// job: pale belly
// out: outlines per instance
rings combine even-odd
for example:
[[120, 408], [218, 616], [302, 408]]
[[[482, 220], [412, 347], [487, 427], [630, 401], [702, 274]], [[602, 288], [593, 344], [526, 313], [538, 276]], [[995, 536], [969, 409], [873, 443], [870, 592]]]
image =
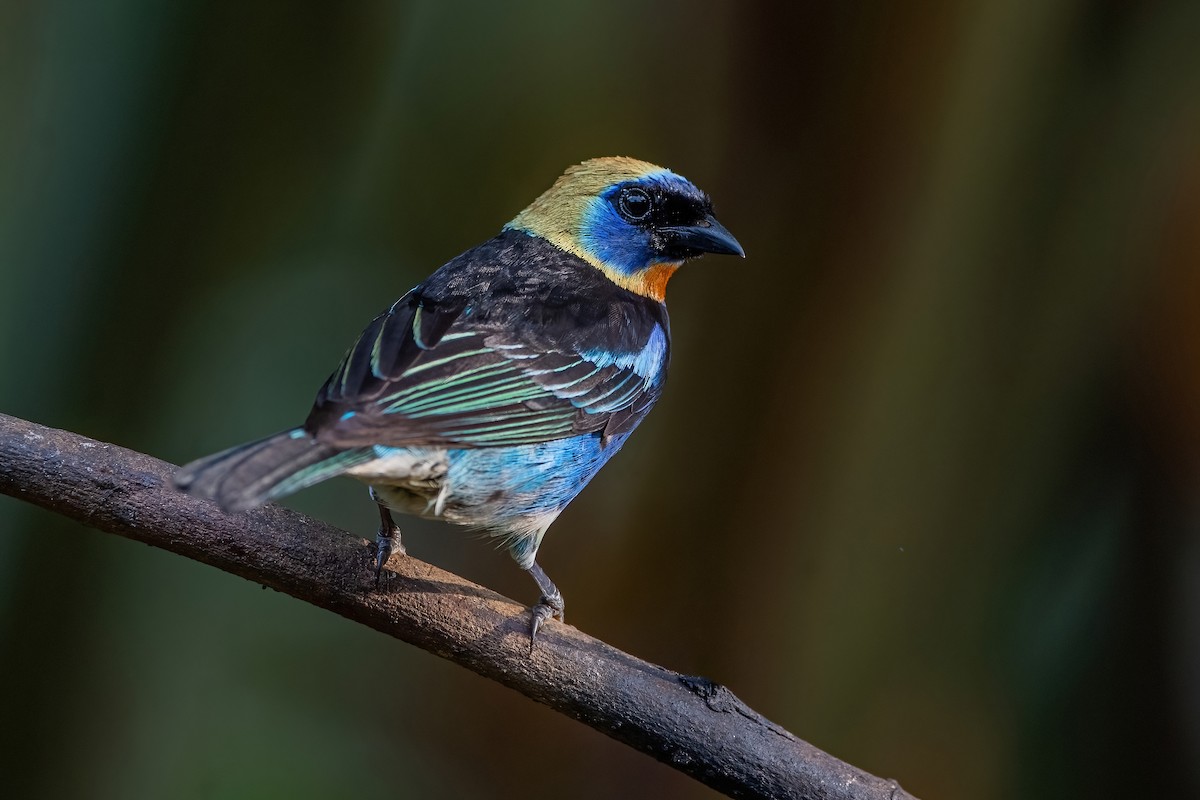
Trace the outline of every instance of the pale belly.
[[603, 443], [598, 435], [586, 435], [531, 445], [468, 449], [375, 447], [378, 457], [347, 472], [371, 486], [378, 500], [395, 511], [424, 518], [440, 519], [460, 525], [482, 528], [501, 535], [525, 535], [537, 526], [543, 529], [575, 497], [624, 442], [626, 436], [614, 437]]

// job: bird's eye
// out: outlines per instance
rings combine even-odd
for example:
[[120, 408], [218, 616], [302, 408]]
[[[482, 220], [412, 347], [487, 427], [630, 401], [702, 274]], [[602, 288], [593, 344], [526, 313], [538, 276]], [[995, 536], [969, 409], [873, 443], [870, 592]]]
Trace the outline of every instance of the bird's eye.
[[651, 213], [653, 203], [648, 193], [640, 188], [633, 187], [622, 190], [618, 199], [618, 208], [622, 215], [631, 221], [642, 221]]

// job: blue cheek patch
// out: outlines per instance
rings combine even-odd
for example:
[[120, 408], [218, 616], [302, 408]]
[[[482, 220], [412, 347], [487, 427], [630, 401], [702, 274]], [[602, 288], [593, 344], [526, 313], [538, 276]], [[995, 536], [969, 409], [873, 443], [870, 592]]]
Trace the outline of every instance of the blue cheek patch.
[[581, 244], [586, 251], [600, 262], [621, 273], [631, 275], [645, 268], [655, 257], [650, 247], [650, 233], [623, 220], [609, 201], [603, 197], [593, 198], [584, 214], [580, 234]]

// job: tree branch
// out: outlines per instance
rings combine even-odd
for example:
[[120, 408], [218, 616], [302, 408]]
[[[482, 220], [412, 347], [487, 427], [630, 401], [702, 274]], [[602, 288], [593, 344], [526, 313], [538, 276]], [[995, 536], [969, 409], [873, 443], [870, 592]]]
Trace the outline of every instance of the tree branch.
[[0, 491], [100, 529], [178, 553], [309, 602], [448, 659], [587, 724], [735, 798], [911, 799], [895, 782], [874, 777], [815, 748], [754, 712], [724, 687], [702, 678], [685, 676], [635, 658], [569, 626], [552, 621], [543, 628], [532, 656], [528, 646], [528, 618], [525, 606], [412, 557], [393, 560], [395, 574], [376, 591], [364, 539], [276, 505], [240, 514], [223, 514], [212, 504], [175, 491], [168, 480], [174, 467], [146, 455], [0, 414]]

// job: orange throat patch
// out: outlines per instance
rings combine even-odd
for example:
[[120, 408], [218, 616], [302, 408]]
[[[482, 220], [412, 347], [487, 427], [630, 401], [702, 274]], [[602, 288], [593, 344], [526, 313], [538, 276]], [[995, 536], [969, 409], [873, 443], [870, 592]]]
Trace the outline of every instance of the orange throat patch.
[[670, 279], [680, 266], [679, 262], [664, 262], [654, 264], [632, 276], [628, 277], [622, 284], [626, 288], [636, 293], [660, 302], [665, 302], [665, 294], [667, 285]]

